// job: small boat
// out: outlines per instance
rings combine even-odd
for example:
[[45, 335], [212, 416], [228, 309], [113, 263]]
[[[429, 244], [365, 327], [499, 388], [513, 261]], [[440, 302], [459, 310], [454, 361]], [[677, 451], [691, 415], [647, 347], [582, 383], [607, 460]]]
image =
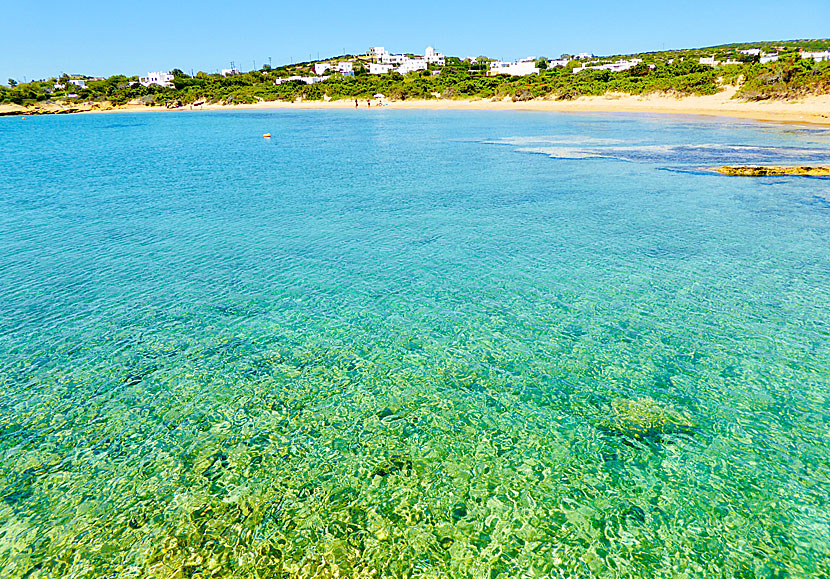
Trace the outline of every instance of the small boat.
[[271, 137], [271, 134], [269, 133], [265, 133], [264, 135], [263, 133], [263, 138], [266, 138], [267, 139]]

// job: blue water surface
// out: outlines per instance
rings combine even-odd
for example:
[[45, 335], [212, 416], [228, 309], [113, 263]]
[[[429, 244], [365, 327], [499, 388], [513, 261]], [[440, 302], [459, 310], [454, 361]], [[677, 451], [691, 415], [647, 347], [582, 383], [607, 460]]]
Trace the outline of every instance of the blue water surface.
[[830, 568], [830, 180], [804, 177], [730, 178], [705, 170], [715, 164], [830, 163], [830, 129], [731, 120], [646, 115], [363, 110], [143, 113], [0, 118], [0, 577], [481, 577], [824, 577]]

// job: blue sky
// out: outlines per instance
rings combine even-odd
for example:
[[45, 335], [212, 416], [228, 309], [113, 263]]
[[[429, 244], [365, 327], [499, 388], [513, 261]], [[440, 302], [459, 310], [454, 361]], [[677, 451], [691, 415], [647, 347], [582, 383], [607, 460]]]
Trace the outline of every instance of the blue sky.
[[130, 75], [175, 68], [211, 71], [229, 67], [231, 60], [244, 71], [271, 61], [274, 65], [340, 54], [364, 52], [369, 46], [381, 45], [392, 51], [421, 52], [428, 44], [449, 55], [465, 57], [482, 54], [506, 60], [529, 56], [557, 56], [564, 52], [591, 52], [605, 55], [674, 48], [686, 48], [745, 41], [827, 37], [830, 32], [830, 0], [797, 0], [789, 3], [778, 0], [705, 0], [693, 1], [613, 0], [553, 2], [539, 0], [458, 2], [427, 0], [419, 2], [336, 2], [332, 0], [231, 2], [212, 0], [185, 2], [149, 0], [139, 3], [93, 0], [80, 3], [46, 0], [33, 5], [13, 1], [3, 9], [3, 23], [0, 27], [0, 81], [44, 78], [64, 72], [105, 76], [118, 73]]

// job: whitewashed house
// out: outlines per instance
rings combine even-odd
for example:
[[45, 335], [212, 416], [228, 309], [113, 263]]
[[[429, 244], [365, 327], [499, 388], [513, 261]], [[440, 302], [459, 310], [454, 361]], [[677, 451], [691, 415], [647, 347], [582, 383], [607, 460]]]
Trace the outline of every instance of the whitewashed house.
[[432, 46], [428, 46], [425, 50], [424, 60], [429, 64], [433, 64], [439, 66], [445, 66], [445, 58], [443, 54], [435, 51]]
[[408, 58], [405, 54], [391, 54], [387, 52], [381, 59], [381, 63], [386, 64], [396, 65], [400, 65], [404, 63]]
[[536, 59], [531, 57], [513, 62], [494, 61], [490, 63], [490, 69], [487, 74], [490, 76], [502, 75], [519, 76], [524, 76], [532, 74], [538, 74], [540, 70], [536, 66]]
[[557, 67], [566, 67], [570, 61], [566, 58], [559, 58], [561, 59], [550, 60], [548, 63], [548, 68]]
[[721, 62], [716, 60], [714, 56], [710, 57], [701, 57], [699, 60], [699, 64], [703, 65], [712, 66], [712, 67], [717, 66]]
[[830, 60], [830, 50], [826, 51], [816, 52], [807, 52], [805, 51], [801, 53], [801, 59], [812, 58], [816, 62], [820, 62]]
[[274, 81], [276, 85], [280, 85], [287, 82], [294, 81], [299, 81], [309, 85], [325, 81], [330, 77], [326, 76], [299, 76], [295, 75], [287, 77], [283, 78], [278, 78]]
[[352, 62], [348, 61], [341, 61], [336, 65], [335, 70], [342, 74], [353, 74], [354, 70]]
[[427, 69], [427, 61], [424, 59], [410, 59], [408, 58], [394, 71], [404, 75], [413, 72]]
[[770, 53], [768, 54], [762, 54], [760, 58], [760, 63], [763, 64], [776, 61], [779, 59], [779, 55], [776, 53]]
[[234, 76], [240, 74], [239, 70], [235, 68], [231, 68], [229, 69], [222, 69], [220, 72], [221, 76], [225, 77]]
[[164, 87], [173, 87], [173, 75], [166, 72], [148, 72], [146, 77], [139, 78], [140, 84], [146, 87], [153, 85], [156, 85]]
[[384, 58], [390, 54], [386, 51], [384, 47], [371, 47], [367, 53], [370, 58], [376, 62], [379, 63], [383, 62]]
[[749, 56], [760, 56], [762, 52], [760, 48], [752, 48], [748, 49], [743, 49], [739, 51], [742, 54]]
[[392, 70], [393, 66], [391, 64], [371, 63], [369, 65], [369, 74], [377, 75], [382, 74], [388, 74]]
[[[592, 65], [588, 63], [580, 67], [573, 69], [573, 73], [576, 74], [585, 70], [591, 69], [596, 70], [608, 70], [612, 72], [620, 72], [628, 70], [641, 63], [643, 59], [633, 59], [625, 60], [621, 59], [615, 62], [598, 65]], [[650, 68], [654, 68], [654, 65], [649, 65]]]
[[313, 67], [314, 73], [315, 75], [320, 76], [322, 75], [332, 67], [329, 63], [319, 62], [321, 63], [315, 63]]
[[69, 82], [70, 83], [78, 87], [79, 88], [83, 89], [87, 88], [85, 80], [81, 79], [70, 79]]

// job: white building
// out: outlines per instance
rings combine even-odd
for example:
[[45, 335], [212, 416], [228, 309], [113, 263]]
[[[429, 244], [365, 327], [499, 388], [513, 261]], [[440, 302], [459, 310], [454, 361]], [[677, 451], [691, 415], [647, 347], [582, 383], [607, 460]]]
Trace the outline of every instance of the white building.
[[298, 81], [302, 82], [306, 84], [313, 84], [327, 80], [330, 77], [326, 76], [295, 76], [297, 75], [284, 78], [279, 78], [275, 80], [275, 85], [280, 85], [287, 82], [294, 81]]
[[148, 72], [146, 77], [139, 78], [139, 82], [144, 86], [148, 87], [155, 84], [156, 85], [164, 87], [173, 87], [173, 75], [166, 72]]
[[768, 54], [763, 54], [760, 58], [760, 63], [763, 64], [776, 61], [778, 60], [779, 56], [777, 53], [770, 53]]
[[385, 64], [398, 65], [403, 64], [408, 58], [405, 54], [391, 54], [386, 52], [381, 59], [381, 63]]
[[812, 58], [816, 62], [818, 62], [830, 60], [830, 50], [826, 51], [816, 52], [801, 52], [801, 59]]
[[424, 59], [407, 59], [394, 71], [404, 75], [413, 72], [427, 69], [427, 61]]
[[318, 76], [322, 75], [331, 68], [331, 65], [328, 63], [319, 62], [321, 63], [315, 63], [313, 67], [314, 74]]
[[87, 88], [85, 80], [81, 79], [70, 79], [69, 82], [70, 83], [78, 87], [79, 88], [83, 89]]
[[[625, 60], [621, 59], [613, 63], [608, 63], [600, 65], [591, 65], [591, 63], [586, 64], [581, 67], [574, 68], [572, 73], [576, 74], [588, 69], [599, 70], [608, 70], [612, 72], [620, 72], [631, 69], [642, 62], [642, 59], [633, 59]], [[649, 65], [652, 69], [655, 65]]]
[[530, 57], [514, 62], [509, 62], [495, 61], [490, 63], [490, 69], [487, 74], [490, 76], [503, 75], [520, 76], [524, 76], [532, 74], [538, 74], [539, 70], [536, 66], [536, 59]]
[[353, 67], [353, 63], [349, 61], [341, 61], [336, 65], [335, 70], [342, 74], [352, 74], [354, 71]]
[[383, 61], [384, 57], [389, 55], [389, 54], [384, 47], [371, 47], [367, 53], [370, 58], [375, 61], [379, 63]]
[[235, 68], [232, 68], [228, 69], [222, 69], [220, 73], [222, 77], [234, 76], [240, 74], [239, 70]]
[[391, 64], [369, 63], [369, 74], [377, 75], [378, 74], [388, 74], [392, 70], [393, 66]]
[[591, 53], [586, 53], [582, 52], [584, 53], [579, 53], [575, 58], [580, 60], [593, 58], [593, 54]]
[[424, 60], [429, 64], [432, 64], [440, 66], [445, 66], [445, 58], [443, 54], [435, 51], [432, 46], [428, 46], [425, 50]]
[[749, 49], [743, 49], [739, 51], [742, 54], [749, 56], [760, 56], [761, 54], [761, 49], [759, 48], [751, 48]]
[[699, 64], [704, 65], [713, 66], [711, 67], [717, 66], [721, 62], [716, 60], [714, 56], [710, 57], [701, 57], [699, 60]]
[[548, 63], [548, 68], [557, 67], [564, 67], [568, 65], [569, 61], [569, 59], [565, 58], [560, 58], [562, 59], [550, 60]]

